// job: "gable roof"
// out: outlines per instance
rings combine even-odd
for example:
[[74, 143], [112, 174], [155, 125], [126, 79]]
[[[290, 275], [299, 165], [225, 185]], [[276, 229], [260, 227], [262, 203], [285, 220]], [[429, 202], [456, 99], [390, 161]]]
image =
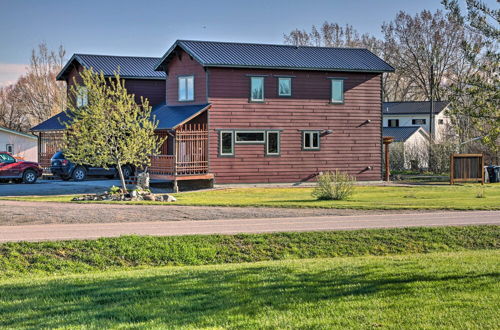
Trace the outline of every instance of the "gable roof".
[[367, 49], [357, 48], [342, 48], [299, 46], [268, 44], [221, 42], [208, 41], [177, 40], [159, 61], [155, 69], [163, 71], [178, 46], [185, 51], [202, 65], [206, 67], [229, 67], [252, 68], [288, 69], [301, 70], [339, 71], [358, 72], [391, 72], [395, 69]]
[[66, 110], [59, 113], [55, 115], [43, 122], [37, 125], [30, 129], [32, 131], [52, 131], [65, 130], [66, 126], [62, 123], [69, 123], [70, 119], [69, 112], [69, 110]]
[[160, 58], [154, 57], [115, 56], [107, 55], [74, 54], [56, 77], [57, 80], [64, 80], [71, 69], [73, 63], [77, 62], [78, 63], [87, 69], [92, 68], [97, 72], [103, 72], [106, 77], [114, 76], [114, 72], [119, 68], [119, 73], [122, 78], [135, 79], [165, 79], [165, 74], [154, 70]]
[[408, 140], [412, 135], [421, 130], [423, 134], [428, 138], [428, 134], [425, 129], [420, 126], [402, 126], [400, 127], [383, 127], [383, 136], [386, 137], [392, 137], [394, 138], [394, 142], [404, 142]]
[[0, 127], [0, 132], [4, 132], [12, 134], [18, 135], [29, 138], [33, 139], [37, 139], [37, 136], [30, 134], [14, 130], [1, 126]]
[[[429, 114], [430, 110], [430, 101], [408, 101], [404, 102], [383, 102], [383, 115], [402, 114]], [[449, 102], [447, 101], [434, 101], [434, 114], [438, 114], [444, 110], [448, 106]]]
[[205, 111], [210, 107], [210, 104], [193, 105], [179, 106], [167, 106], [165, 103], [154, 108], [151, 113], [151, 117], [158, 122], [157, 129], [174, 129], [178, 126], [181, 125]]

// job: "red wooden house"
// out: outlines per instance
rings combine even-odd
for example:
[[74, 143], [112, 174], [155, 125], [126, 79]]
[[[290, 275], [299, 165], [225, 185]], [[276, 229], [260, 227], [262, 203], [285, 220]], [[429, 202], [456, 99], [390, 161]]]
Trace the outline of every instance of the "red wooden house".
[[153, 114], [158, 123], [158, 134], [168, 137], [160, 155], [153, 158], [150, 170], [152, 178], [172, 180], [213, 179], [217, 183], [232, 183], [299, 182], [313, 179], [319, 172], [337, 169], [353, 174], [360, 180], [380, 180], [382, 157], [382, 73], [393, 71], [392, 67], [372, 53], [365, 49], [312, 47], [178, 40], [157, 63], [154, 69], [166, 76], [165, 102], [154, 107]]

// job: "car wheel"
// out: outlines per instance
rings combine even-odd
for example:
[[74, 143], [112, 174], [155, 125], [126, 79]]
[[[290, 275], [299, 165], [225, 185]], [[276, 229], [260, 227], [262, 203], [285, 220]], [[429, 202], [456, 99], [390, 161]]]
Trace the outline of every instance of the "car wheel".
[[32, 184], [36, 182], [37, 180], [37, 174], [35, 171], [31, 170], [26, 170], [23, 174], [23, 176], [22, 181], [27, 184]]
[[72, 176], [73, 180], [76, 181], [81, 181], [85, 180], [86, 176], [86, 171], [84, 167], [79, 166], [73, 171]]
[[126, 165], [122, 167], [122, 172], [125, 179], [126, 179], [133, 175], [131, 167], [128, 165]]

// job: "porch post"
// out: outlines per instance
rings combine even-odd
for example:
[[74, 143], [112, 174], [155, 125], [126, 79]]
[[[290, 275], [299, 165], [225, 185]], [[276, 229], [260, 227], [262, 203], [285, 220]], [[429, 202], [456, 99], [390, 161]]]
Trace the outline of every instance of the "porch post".
[[383, 137], [383, 143], [385, 147], [385, 175], [384, 180], [388, 182], [390, 177], [390, 161], [389, 144], [393, 142], [393, 138], [391, 137]]
[[176, 136], [174, 140], [175, 144], [174, 161], [174, 176], [173, 189], [174, 193], [178, 193], [179, 191], [177, 179], [177, 170], [178, 152], [178, 144], [177, 133]]

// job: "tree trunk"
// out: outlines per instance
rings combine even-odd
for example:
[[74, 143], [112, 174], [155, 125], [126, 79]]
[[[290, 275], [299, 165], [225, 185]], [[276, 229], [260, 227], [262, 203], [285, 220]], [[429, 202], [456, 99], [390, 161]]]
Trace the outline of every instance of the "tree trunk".
[[124, 193], [127, 193], [127, 189], [123, 174], [122, 169], [120, 162], [117, 162], [117, 167], [119, 175], [120, 181], [121, 181], [122, 189]]

